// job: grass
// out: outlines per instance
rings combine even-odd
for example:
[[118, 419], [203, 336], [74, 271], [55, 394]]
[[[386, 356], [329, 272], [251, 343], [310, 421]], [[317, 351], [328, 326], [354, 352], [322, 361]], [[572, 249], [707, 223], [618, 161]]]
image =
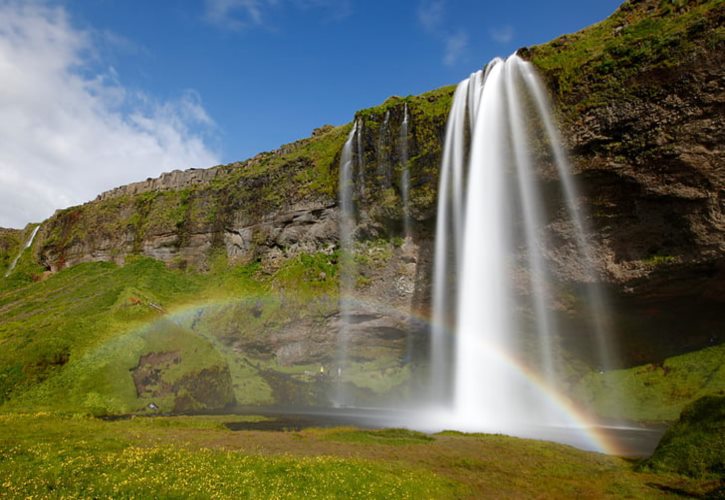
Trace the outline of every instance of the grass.
[[230, 451], [204, 449], [191, 451], [174, 447], [127, 447], [121, 450], [92, 451], [36, 445], [26, 448], [5, 449], [3, 485], [8, 496], [42, 496], [123, 497], [135, 496], [161, 498], [195, 497], [206, 498], [401, 498], [440, 497], [451, 491], [446, 484], [417, 471], [386, 467], [366, 461], [328, 457], [262, 457]]
[[140, 418], [109, 422], [85, 416], [62, 416], [38, 413], [0, 415], [0, 486], [6, 498], [95, 497], [301, 498], [439, 498], [524, 497], [645, 498], [674, 496], [672, 490], [697, 495], [710, 491], [718, 485], [711, 478], [695, 479], [670, 473], [637, 472], [629, 461], [556, 444], [491, 435], [427, 435], [400, 429], [370, 431], [351, 429], [310, 429], [294, 432], [244, 431], [232, 432], [223, 427], [224, 422], [258, 418], [239, 416], [164, 418]]
[[632, 368], [602, 373], [592, 372], [582, 380], [576, 390], [579, 400], [598, 414], [607, 417], [622, 417], [639, 421], [672, 421], [676, 419], [684, 407], [700, 397], [712, 394], [725, 394], [725, 344], [669, 358], [660, 365], [651, 364]]
[[665, 434], [652, 457], [642, 464], [642, 469], [663, 472], [674, 472], [693, 477], [723, 477], [725, 473], [725, 396], [706, 396], [687, 406], [683, 411], [679, 419]]
[[[5, 497], [128, 497], [133, 496], [163, 498], [178, 497], [222, 498], [443, 498], [455, 496], [462, 489], [453, 482], [418, 468], [391, 462], [377, 463], [371, 460], [327, 455], [307, 456], [252, 453], [219, 443], [212, 447], [207, 440], [221, 440], [234, 434], [217, 426], [222, 421], [246, 419], [242, 417], [199, 417], [180, 419], [163, 419], [140, 418], [127, 421], [104, 422], [84, 417], [61, 418], [42, 415], [0, 415], [0, 478]], [[190, 438], [185, 444], [174, 443], [177, 437]]]
[[[303, 321], [305, 328], [325, 328], [325, 320], [337, 311], [337, 253], [304, 254], [285, 260], [275, 272], [263, 271], [258, 263], [230, 267], [223, 254], [211, 259], [208, 273], [168, 268], [162, 263], [146, 257], [129, 257], [123, 267], [103, 262], [79, 264], [39, 281], [2, 282], [0, 294], [0, 404], [17, 409], [30, 408], [46, 411], [85, 412], [97, 415], [145, 412], [151, 402], [165, 412], [240, 405], [272, 404], [286, 396], [285, 391], [299, 392], [305, 384], [311, 390], [307, 404], [316, 404], [321, 387], [317, 376], [321, 363], [301, 361], [288, 367], [280, 364], [271, 352], [240, 352], [238, 345], [268, 345], [270, 336]], [[409, 372], [388, 355], [374, 362], [357, 363], [350, 368], [347, 381], [363, 390], [380, 394], [394, 390], [407, 380]], [[133, 377], [137, 369], [155, 378], [139, 389]], [[281, 374], [288, 385], [271, 386], [267, 375]], [[145, 371], [139, 364], [151, 354], [161, 358]]]
[[546, 44], [531, 48], [531, 60], [546, 75], [567, 115], [575, 115], [587, 109], [621, 101], [639, 90], [639, 77], [658, 69], [669, 68], [696, 60], [696, 55], [723, 46], [725, 32], [720, 25], [723, 8], [721, 0], [672, 1], [647, 0], [643, 1], [627, 1], [609, 18], [574, 34], [566, 35]]
[[[14, 400], [16, 404], [48, 409], [61, 408], [98, 412], [121, 413], [137, 410], [151, 402], [137, 395], [129, 371], [137, 365], [141, 356], [156, 352], [178, 352], [181, 362], [166, 369], [158, 384], [175, 385], [187, 375], [216, 367], [227, 371], [227, 362], [214, 339], [193, 332], [176, 317], [183, 318], [185, 309], [234, 297], [263, 296], [268, 279], [258, 275], [256, 265], [220, 269], [219, 273], [201, 274], [168, 269], [160, 262], [145, 258], [130, 258], [122, 268], [110, 263], [86, 263], [64, 270], [41, 282], [4, 284], [5, 290], [0, 289], [0, 402]], [[173, 401], [158, 396], [150, 398], [165, 410], [172, 409]]]
[[323, 435], [325, 439], [347, 443], [353, 443], [400, 446], [402, 445], [423, 444], [433, 442], [434, 438], [424, 433], [398, 428], [374, 430], [342, 429], [324, 433]]
[[22, 239], [26, 231], [12, 229], [0, 228], [0, 275], [4, 276], [10, 266], [17, 255], [23, 242]]

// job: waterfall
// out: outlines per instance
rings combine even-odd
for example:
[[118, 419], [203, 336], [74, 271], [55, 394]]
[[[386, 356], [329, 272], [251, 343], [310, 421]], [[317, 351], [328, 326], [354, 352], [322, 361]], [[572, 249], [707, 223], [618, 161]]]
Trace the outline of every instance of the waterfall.
[[381, 179], [381, 185], [386, 188], [391, 186], [391, 175], [389, 161], [389, 152], [386, 142], [388, 135], [390, 113], [388, 109], [385, 114], [383, 123], [380, 127], [378, 138], [377, 156], [378, 168], [378, 175]]
[[13, 260], [11, 264], [6, 272], [4, 276], [7, 277], [9, 276], [16, 266], [20, 258], [26, 249], [27, 249], [31, 246], [38, 231], [41, 225], [35, 227], [30, 236], [26, 241], [24, 245]]
[[340, 325], [338, 330], [336, 367], [337, 371], [333, 375], [337, 377], [336, 392], [333, 403], [337, 406], [345, 406], [350, 404], [344, 387], [343, 378], [348, 362], [348, 350], [350, 329], [351, 299], [355, 284], [354, 243], [355, 209], [353, 200], [354, 188], [354, 180], [353, 176], [354, 160], [353, 150], [358, 128], [358, 122], [356, 121], [346, 140], [341, 154], [338, 186], [339, 214], [340, 253], [339, 264], [340, 272], [339, 293]]
[[403, 206], [403, 215], [404, 237], [408, 240], [411, 236], [411, 227], [409, 201], [410, 178], [409, 169], [408, 135], [409, 123], [409, 116], [407, 102], [404, 107], [404, 118], [401, 125], [399, 143], [400, 148], [401, 174], [401, 191]]
[[[431, 398], [444, 409], [445, 424], [464, 430], [491, 430], [523, 435], [527, 425], [571, 426], [571, 413], [562, 409], [558, 393], [558, 324], [552, 308], [552, 272], [547, 261], [546, 214], [532, 148], [534, 132], [548, 143], [563, 194], [564, 213], [574, 230], [578, 260], [586, 267], [586, 297], [591, 307], [591, 333], [603, 366], [611, 366], [611, 349], [608, 345], [605, 302], [596, 284], [597, 275], [586, 235], [588, 230], [577, 206], [578, 193], [543, 90], [531, 65], [514, 54], [505, 60], [496, 58], [482, 71], [475, 72], [457, 86], [448, 120], [440, 173], [433, 275], [430, 375]], [[528, 307], [534, 327], [527, 327], [522, 311]], [[532, 130], [539, 121], [543, 126], [541, 131]]]
[[450, 313], [456, 308], [456, 296], [451, 294], [458, 272], [458, 258], [460, 243], [460, 223], [462, 219], [462, 210], [460, 205], [462, 197], [458, 183], [463, 168], [465, 135], [466, 105], [469, 89], [469, 80], [464, 80], [456, 88], [446, 130], [439, 184], [433, 280], [432, 327], [430, 359], [431, 367], [431, 388], [433, 400], [440, 401], [446, 398], [453, 384], [451, 368], [453, 364], [452, 351], [453, 343], [454, 315]]
[[355, 142], [357, 162], [357, 169], [358, 173], [357, 177], [358, 185], [358, 191], [359, 199], [362, 200], [365, 196], [365, 165], [364, 150], [362, 142], [364, 120], [356, 121], [356, 138]]

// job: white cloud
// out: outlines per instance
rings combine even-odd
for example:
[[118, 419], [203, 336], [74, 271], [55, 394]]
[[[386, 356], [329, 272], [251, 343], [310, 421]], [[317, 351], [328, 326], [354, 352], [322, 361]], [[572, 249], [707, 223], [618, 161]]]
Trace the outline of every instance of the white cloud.
[[468, 34], [463, 30], [459, 30], [455, 32], [451, 32], [443, 28], [445, 15], [445, 0], [423, 0], [418, 4], [417, 17], [419, 23], [425, 32], [441, 41], [444, 47], [444, 54], [442, 59], [442, 63], [447, 66], [454, 66], [464, 55], [468, 45]]
[[147, 94], [128, 90], [120, 84], [115, 70], [111, 68], [103, 72], [94, 72], [88, 61], [99, 62], [93, 51], [93, 34], [72, 28], [65, 10], [36, 3], [0, 2], [0, 226], [20, 227], [31, 221], [39, 221], [51, 215], [54, 210], [91, 199], [104, 190], [178, 168], [205, 167], [218, 163], [217, 157], [209, 148], [199, 130], [213, 131], [213, 122], [204, 109], [197, 93], [188, 91], [175, 101], [159, 102]]
[[419, 6], [417, 12], [418, 21], [426, 32], [434, 35], [438, 33], [444, 14], [444, 4], [443, 0], [424, 0]]
[[493, 40], [498, 43], [502, 44], [506, 44], [511, 42], [514, 38], [515, 33], [513, 28], [509, 25], [505, 25], [497, 28], [493, 28], [489, 30], [490, 35]]
[[236, 31], [255, 26], [266, 26], [269, 18], [274, 7], [279, 7], [286, 3], [300, 10], [318, 9], [328, 12], [333, 20], [339, 20], [350, 15], [352, 11], [351, 0], [205, 0], [205, 20], [221, 28]]
[[448, 36], [445, 42], [445, 50], [443, 62], [446, 66], [451, 66], [455, 65], [464, 53], [468, 45], [468, 35], [464, 32], [458, 32], [458, 33]]
[[220, 27], [233, 30], [237, 30], [252, 25], [261, 25], [263, 22], [263, 16], [262, 12], [265, 7], [276, 4], [276, 0], [206, 0], [206, 19], [210, 22]]

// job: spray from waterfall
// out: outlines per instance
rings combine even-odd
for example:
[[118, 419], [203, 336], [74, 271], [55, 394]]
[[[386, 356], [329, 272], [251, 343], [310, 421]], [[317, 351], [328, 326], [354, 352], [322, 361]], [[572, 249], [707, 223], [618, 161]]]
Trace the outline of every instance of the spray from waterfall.
[[333, 403], [337, 406], [345, 406], [350, 404], [343, 380], [348, 364], [348, 353], [350, 329], [351, 303], [355, 282], [354, 243], [355, 215], [355, 208], [353, 199], [354, 189], [354, 159], [353, 150], [359, 123], [356, 121], [344, 145], [341, 156], [340, 163], [338, 191], [339, 207], [339, 228], [340, 242], [339, 273], [340, 277], [339, 286], [339, 301], [340, 317], [338, 333], [336, 367], [333, 376], [337, 377], [336, 388]]
[[403, 214], [404, 236], [408, 240], [411, 236], [411, 225], [409, 201], [410, 180], [409, 165], [409, 148], [408, 144], [409, 122], [409, 114], [407, 102], [404, 107], [404, 118], [401, 125], [399, 138], [401, 169], [401, 193], [403, 205]]
[[23, 247], [21, 248], [16, 256], [11, 263], [4, 276], [7, 277], [11, 274], [25, 250], [29, 248], [32, 244], [37, 233], [41, 225], [35, 227], [30, 236], [26, 241]]
[[[433, 400], [449, 408], [448, 420], [459, 429], [494, 430], [516, 433], [516, 427], [533, 424], [565, 425], [566, 415], [513, 367], [523, 364], [548, 387], [559, 387], [559, 325], [553, 310], [553, 280], [547, 252], [547, 218], [532, 148], [534, 123], [544, 124], [539, 134], [550, 147], [563, 193], [564, 214], [573, 231], [578, 260], [585, 269], [587, 296], [592, 311], [589, 321], [602, 366], [611, 366], [611, 351], [607, 339], [606, 311], [603, 295], [596, 285], [597, 273], [587, 241], [588, 230], [577, 206], [578, 194], [542, 88], [530, 64], [515, 55], [505, 60], [497, 59], [459, 84], [455, 92], [447, 126], [441, 167], [433, 276], [431, 356], [430, 361], [431, 391]], [[530, 309], [530, 327], [521, 310]]]

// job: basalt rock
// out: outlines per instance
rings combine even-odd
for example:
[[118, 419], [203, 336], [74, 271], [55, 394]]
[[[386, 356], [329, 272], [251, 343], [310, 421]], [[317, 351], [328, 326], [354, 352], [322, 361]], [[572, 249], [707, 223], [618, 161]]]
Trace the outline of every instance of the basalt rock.
[[[710, 328], [718, 322], [711, 313], [688, 318], [684, 329], [677, 303], [700, 303], [708, 311], [721, 310], [725, 294], [725, 241], [723, 145], [725, 141], [725, 52], [721, 32], [725, 7], [716, 0], [673, 6], [654, 0], [627, 1], [610, 19], [580, 32], [519, 53], [535, 64], [550, 89], [581, 195], [577, 202], [585, 217], [600, 276], [622, 317], [616, 320], [623, 339], [644, 335], [641, 325], [652, 319], [674, 350], [713, 344]], [[60, 211], [44, 223], [36, 241], [40, 262], [52, 272], [82, 262], [104, 260], [122, 263], [129, 254], [149, 255], [176, 267], [207, 270], [215, 255], [225, 255], [232, 264], [258, 261], [271, 273], [287, 260], [303, 253], [334, 252], [338, 247], [337, 176], [340, 152], [351, 125], [315, 129], [313, 136], [243, 162], [201, 170], [178, 171], [109, 191], [86, 205]], [[362, 297], [400, 309], [425, 311], [429, 306], [432, 254], [440, 157], [453, 86], [418, 96], [390, 98], [380, 106], [357, 112], [362, 156], [356, 159], [357, 240], [366, 246], [359, 255], [375, 261], [376, 241], [394, 242], [395, 252], [383, 254], [383, 265], [362, 265], [358, 288]], [[573, 229], [564, 220], [554, 170], [542, 152], [538, 181], [545, 185], [550, 243], [547, 255], [560, 288], [571, 295], [588, 277], [577, 254]], [[319, 325], [311, 323], [294, 328], [283, 328], [262, 347], [287, 364], [330, 357], [331, 334], [312, 334]], [[399, 131], [406, 103], [409, 109], [410, 207], [414, 238], [403, 246]], [[383, 337], [393, 344], [401, 341], [400, 331], [411, 332], [410, 323], [389, 315], [383, 320], [362, 305], [355, 314], [373, 344]], [[563, 299], [556, 302], [563, 315], [573, 314], [578, 304]], [[337, 318], [327, 319], [322, 332], [335, 331]], [[642, 354], [644, 360], [656, 360], [662, 352]]]

